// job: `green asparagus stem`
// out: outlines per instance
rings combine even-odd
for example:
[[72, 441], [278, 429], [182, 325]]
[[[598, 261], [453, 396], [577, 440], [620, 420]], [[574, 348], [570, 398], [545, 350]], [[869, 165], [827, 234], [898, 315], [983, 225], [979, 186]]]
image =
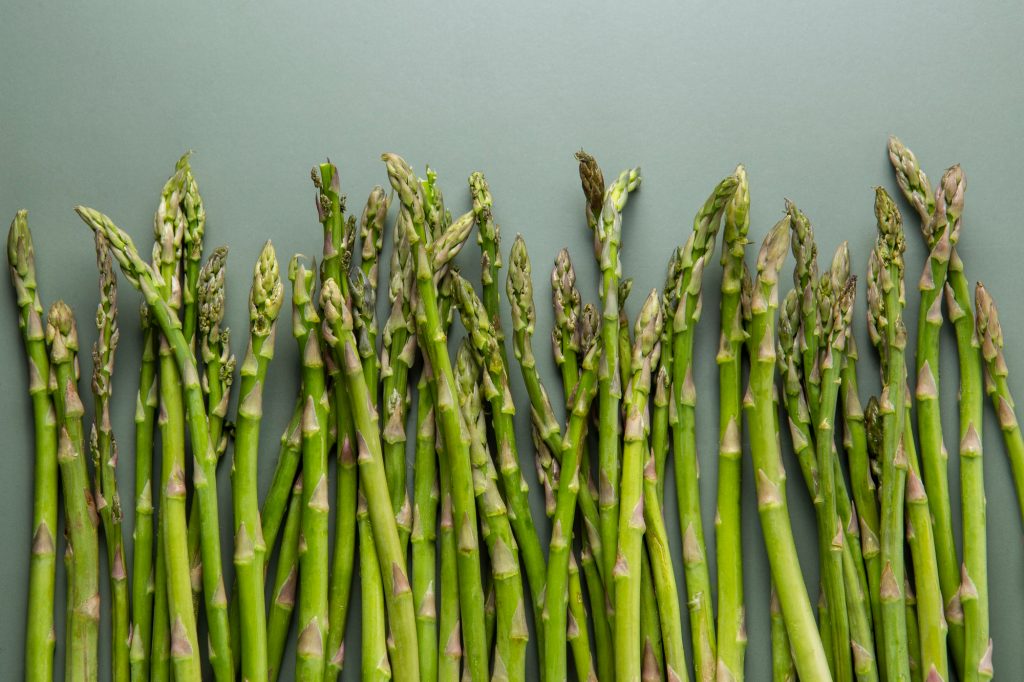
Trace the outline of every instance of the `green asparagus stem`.
[[[170, 654], [172, 673], [176, 679], [200, 679], [200, 658], [193, 603], [193, 591], [187, 547], [187, 532], [185, 462], [185, 433], [186, 419], [182, 389], [182, 374], [175, 360], [173, 348], [166, 332], [161, 336], [159, 349], [160, 379], [162, 466], [160, 479], [161, 501], [160, 521], [167, 586], [168, 617], [170, 624]], [[166, 183], [154, 220], [153, 270], [159, 273], [159, 295], [180, 329], [181, 289], [179, 283], [181, 271], [183, 233], [186, 221], [180, 207], [184, 178], [182, 168]], [[116, 236], [107, 238], [115, 247]], [[107, 230], [95, 230], [107, 235]]]
[[[578, 379], [579, 367], [579, 324], [582, 311], [581, 295], [576, 286], [576, 275], [568, 250], [563, 248], [557, 254], [551, 276], [552, 298], [555, 322], [552, 332], [552, 342], [554, 358], [562, 373], [564, 391], [567, 403]], [[512, 280], [512, 266], [510, 266], [510, 284]]]
[[180, 198], [181, 211], [185, 219], [183, 238], [184, 279], [182, 290], [183, 307], [182, 311], [183, 333], [187, 341], [193, 343], [199, 319], [198, 289], [203, 250], [206, 217], [205, 208], [194, 176], [189, 163], [191, 152], [186, 152], [179, 160], [176, 166], [177, 170], [182, 173], [182, 182]]
[[433, 401], [429, 380], [429, 365], [425, 365], [418, 386], [417, 422], [414, 479], [413, 523], [411, 536], [412, 550], [412, 588], [417, 621], [417, 638], [421, 681], [436, 682], [438, 675], [438, 614], [436, 605], [437, 579], [436, 568], [437, 524], [439, 497], [435, 443], [436, 438], [433, 414]]
[[792, 658], [791, 651], [785, 624], [776, 592], [772, 585], [770, 601], [770, 612], [772, 655], [772, 675], [773, 682], [794, 682], [796, 678], [796, 672]]
[[57, 424], [53, 400], [49, 391], [50, 367], [42, 318], [43, 310], [37, 288], [33, 240], [27, 222], [27, 211], [17, 211], [9, 231], [7, 249], [11, 280], [18, 308], [18, 319], [28, 364], [28, 392], [32, 401], [35, 445], [34, 456], [33, 526], [25, 649], [25, 679], [37, 682], [53, 679], [55, 637], [54, 626], [54, 590], [56, 579], [56, 548], [54, 534], [57, 528], [58, 498]]
[[500, 247], [500, 229], [493, 216], [493, 199], [486, 180], [481, 172], [473, 172], [469, 178], [469, 185], [473, 200], [473, 210], [478, 228], [477, 237], [481, 252], [482, 302], [486, 311], [488, 320], [496, 338], [499, 351], [506, 373], [509, 367], [500, 314], [500, 298], [498, 280], [498, 272], [502, 266]]
[[713, 257], [715, 239], [725, 207], [734, 195], [738, 184], [738, 176], [732, 175], [719, 182], [695, 216], [692, 231], [679, 257], [682, 274], [679, 280], [678, 302], [672, 319], [672, 398], [674, 410], [670, 409], [670, 421], [673, 432], [673, 450], [677, 459], [675, 466], [680, 525], [683, 541], [683, 559], [687, 600], [690, 613], [695, 673], [697, 680], [709, 680], [715, 678], [716, 658], [715, 628], [710, 580], [700, 507], [699, 472], [696, 443], [696, 390], [693, 379], [693, 345], [696, 326], [699, 320], [703, 272]]
[[[911, 551], [916, 589], [916, 606], [917, 628], [920, 648], [918, 658], [921, 674], [930, 679], [950, 680], [947, 656], [947, 626], [945, 621], [942, 595], [939, 581], [934, 537], [927, 496], [921, 477], [922, 472], [911, 428], [905, 428], [903, 442], [908, 461], [908, 469], [906, 490], [907, 538]], [[907, 395], [907, 408], [909, 412], [910, 396]]]
[[950, 262], [946, 292], [949, 315], [956, 331], [960, 371], [960, 422], [961, 498], [964, 532], [961, 598], [964, 614], [964, 639], [965, 643], [964, 680], [983, 680], [992, 678], [992, 643], [989, 634], [986, 521], [982, 450], [982, 426], [984, 407], [984, 394], [980, 345], [976, 333], [972, 301], [962, 262], [954, 249]]
[[935, 192], [913, 153], [897, 138], [889, 137], [888, 149], [899, 187], [920, 216], [922, 233], [929, 253], [918, 287], [921, 295], [918, 318], [918, 333], [915, 359], [916, 385], [915, 397], [918, 410], [918, 425], [921, 441], [922, 474], [932, 516], [940, 581], [949, 629], [949, 640], [957, 667], [962, 672], [964, 657], [963, 613], [960, 602], [960, 570], [953, 538], [947, 474], [947, 452], [943, 442], [939, 401], [939, 335], [943, 322], [941, 293], [945, 287], [952, 250], [958, 240], [964, 193], [964, 177], [959, 165], [947, 170]]
[[[581, 558], [580, 562], [583, 570], [590, 607], [593, 620], [595, 647], [597, 658], [597, 673], [598, 679], [614, 679], [614, 672], [613, 643], [611, 630], [608, 620], [602, 581], [597, 568], [595, 560], [589, 546], [589, 542], [584, 538], [582, 542]], [[686, 680], [685, 676], [682, 681]]]
[[322, 680], [325, 667], [325, 640], [327, 632], [329, 559], [327, 544], [329, 502], [328, 496], [326, 438], [328, 411], [328, 401], [323, 359], [320, 350], [320, 316], [314, 304], [313, 275], [297, 257], [293, 257], [289, 265], [289, 277], [293, 286], [293, 330], [302, 358], [302, 380], [304, 408], [302, 422], [302, 460], [303, 492], [302, 537], [304, 542], [299, 555], [301, 584], [299, 592], [298, 615], [299, 636], [296, 659], [296, 680]]
[[407, 231], [416, 265], [416, 281], [419, 298], [417, 306], [417, 335], [429, 358], [435, 373], [437, 384], [435, 415], [440, 423], [452, 480], [455, 530], [458, 541], [458, 578], [462, 631], [465, 637], [466, 663], [471, 679], [482, 680], [488, 676], [488, 656], [483, 618], [483, 591], [476, 526], [476, 512], [473, 496], [472, 471], [465, 422], [455, 402], [456, 390], [454, 375], [447, 349], [447, 337], [442, 326], [434, 280], [434, 271], [425, 247], [427, 236], [421, 191], [408, 164], [397, 155], [387, 154], [382, 157], [387, 165], [389, 178], [400, 199], [407, 224], [413, 227]]
[[772, 228], [765, 240], [758, 257], [758, 275], [752, 291], [748, 346], [751, 358], [750, 384], [744, 404], [748, 419], [760, 517], [773, 578], [798, 674], [805, 679], [830, 679], [828, 665], [800, 569], [790, 524], [785, 489], [785, 478], [776, 436], [776, 418], [773, 394], [773, 384], [776, 359], [773, 332], [777, 297], [778, 273], [789, 246], [790, 218], [786, 217]]
[[[838, 680], [853, 680], [853, 669], [851, 661], [850, 634], [843, 570], [843, 558], [845, 535], [837, 512], [838, 496], [834, 455], [834, 424], [840, 380], [839, 373], [843, 362], [849, 326], [852, 320], [852, 306], [856, 291], [856, 277], [841, 282], [831, 276], [841, 266], [820, 278], [817, 290], [818, 319], [820, 326], [820, 354], [817, 360], [817, 374], [820, 382], [817, 426], [815, 430], [816, 455], [822, 500], [819, 529], [819, 542], [824, 551], [822, 557], [824, 590], [831, 614], [830, 623], [833, 646], [834, 678]], [[841, 263], [846, 246], [845, 242], [837, 252], [835, 260]]]
[[397, 526], [387, 491], [377, 413], [373, 406], [359, 357], [357, 342], [352, 327], [352, 316], [337, 284], [328, 278], [321, 288], [321, 306], [324, 311], [323, 337], [334, 352], [336, 359], [344, 372], [351, 399], [352, 413], [356, 427], [360, 484], [367, 501], [371, 528], [384, 586], [384, 593], [394, 646], [392, 662], [394, 674], [399, 679], [415, 681], [419, 679], [415, 613], [404, 553], [400, 544]]
[[642, 494], [644, 461], [647, 448], [645, 423], [652, 371], [652, 355], [660, 337], [662, 324], [659, 298], [655, 290], [645, 302], [635, 327], [635, 341], [631, 365], [633, 373], [625, 395], [625, 412], [623, 457], [621, 470], [620, 515], [618, 533], [618, 551], [613, 575], [615, 587], [615, 646], [616, 678], [620, 680], [639, 680], [641, 676], [641, 647], [638, 642], [641, 595], [641, 556], [644, 552], [643, 541], [645, 526]]
[[150, 653], [151, 661], [149, 676], [152, 682], [164, 682], [171, 679], [170, 672], [170, 627], [168, 615], [166, 564], [164, 557], [164, 544], [159, 534], [157, 537], [154, 564], [154, 594], [153, 601], [151, 647]]
[[615, 550], [618, 546], [617, 535], [619, 525], [620, 407], [622, 389], [620, 377], [619, 330], [619, 286], [621, 275], [620, 249], [622, 213], [631, 192], [639, 188], [641, 176], [639, 167], [622, 172], [605, 192], [599, 218], [592, 220], [595, 193], [592, 188], [601, 174], [594, 159], [581, 150], [577, 155], [581, 179], [587, 198], [588, 222], [594, 234], [595, 254], [601, 270], [602, 343], [603, 347], [602, 363], [599, 372], [599, 495], [601, 543], [608, 550], [603, 552], [607, 591], [613, 604], [615, 582], [607, 579], [616, 564]]
[[409, 230], [400, 215], [394, 236], [394, 247], [391, 258], [389, 297], [391, 304], [391, 312], [383, 331], [382, 365], [383, 389], [383, 429], [384, 456], [392, 504], [396, 514], [402, 516], [408, 505], [405, 484], [406, 450], [406, 418], [408, 407], [408, 374], [416, 357], [416, 345], [414, 311], [412, 300], [415, 278], [409, 242]]
[[682, 623], [679, 606], [679, 596], [666, 529], [657, 487], [656, 463], [652, 452], [644, 471], [644, 517], [646, 528], [645, 539], [650, 562], [659, 615], [665, 662], [666, 679], [682, 681], [688, 679], [687, 665], [683, 643]]
[[268, 673], [266, 615], [264, 600], [264, 568], [267, 551], [259, 514], [258, 491], [258, 452], [263, 393], [269, 364], [273, 357], [276, 321], [284, 299], [284, 292], [274, 248], [268, 240], [257, 260], [249, 299], [250, 325], [249, 345], [241, 369], [240, 400], [238, 410], [232, 480], [234, 508], [235, 542], [234, 563], [237, 576], [240, 608], [241, 640], [240, 656], [242, 676], [250, 681], [265, 680]]
[[77, 329], [71, 309], [61, 300], [52, 305], [47, 316], [46, 343], [50, 350], [50, 359], [54, 380], [54, 403], [59, 427], [58, 460], [65, 500], [69, 561], [68, 606], [67, 610], [65, 675], [68, 680], [95, 679], [97, 666], [98, 623], [100, 615], [98, 538], [96, 527], [98, 522], [88, 477], [82, 423], [84, 412], [77, 388], [77, 356], [78, 346]]
[[95, 238], [99, 276], [100, 299], [96, 316], [98, 336], [93, 348], [93, 367], [92, 386], [95, 414], [90, 440], [97, 483], [94, 497], [106, 540], [111, 599], [111, 680], [126, 682], [129, 678], [129, 592], [123, 537], [121, 503], [116, 479], [117, 447], [112, 430], [110, 407], [114, 361], [119, 335], [117, 320], [117, 287], [112, 260], [106, 240], [100, 233]]
[[268, 678], [271, 682], [275, 682], [280, 676], [281, 664], [288, 639], [295, 602], [295, 596], [298, 580], [298, 559], [301, 528], [302, 504], [302, 478], [300, 475], [295, 481], [287, 507], [287, 512], [283, 526], [281, 547], [278, 557], [275, 577], [272, 585], [271, 598], [267, 620], [267, 644]]
[[[666, 466], [669, 450], [669, 421], [673, 359], [672, 324], [664, 324], [660, 344], [661, 350], [658, 367], [653, 380], [651, 418], [651, 450], [655, 459], [656, 475], [656, 485], [660, 504], [664, 502], [664, 493]], [[677, 307], [683, 273], [680, 259], [683, 249], [677, 248], [672, 253], [669, 260], [662, 298], [662, 314], [663, 320], [671, 319]]]
[[903, 300], [903, 252], [905, 247], [900, 213], [887, 193], [881, 188], [876, 188], [875, 212], [878, 224], [878, 238], [869, 260], [868, 277], [868, 319], [871, 338], [880, 355], [883, 379], [883, 392], [879, 403], [883, 426], [881, 494], [881, 558], [882, 568], [880, 591], [885, 643], [883, 651], [889, 679], [909, 679], [907, 629], [903, 589], [905, 574], [903, 540], [904, 493], [908, 458], [901, 441], [904, 426], [905, 360], [906, 331], [902, 316]]
[[821, 323], [816, 298], [816, 288], [818, 281], [817, 249], [812, 225], [806, 215], [792, 202], [787, 199], [786, 210], [791, 219], [791, 227], [793, 234], [791, 245], [795, 261], [794, 276], [794, 284], [800, 303], [800, 345], [803, 375], [807, 403], [810, 410], [812, 424], [818, 425], [817, 412], [820, 401], [821, 381], [818, 364], [821, 329]]
[[360, 549], [360, 576], [362, 600], [362, 679], [377, 682], [391, 679], [391, 668], [388, 658], [387, 638], [385, 617], [384, 588], [366, 501], [360, 490], [358, 500], [357, 515]]
[[[482, 532], [489, 553], [495, 602], [496, 628], [494, 662], [494, 675], [500, 679], [525, 680], [525, 652], [528, 636], [522, 582], [519, 566], [519, 550], [510, 525], [510, 513], [502, 499], [497, 484], [498, 474], [494, 467], [487, 444], [486, 423], [483, 412], [481, 390], [482, 372], [478, 369], [468, 342], [464, 340], [457, 355], [455, 370], [459, 405], [470, 432], [474, 477], [474, 490], [479, 508]], [[457, 290], [469, 285], [463, 281], [456, 286]]]
[[133, 553], [131, 597], [131, 631], [130, 652], [132, 680], [147, 682], [149, 678], [151, 643], [153, 628], [154, 589], [155, 575], [152, 479], [155, 425], [158, 401], [157, 392], [156, 332], [153, 328], [148, 306], [142, 305], [140, 315], [140, 324], [142, 331], [142, 353], [135, 416], [135, 489], [135, 511], [133, 536]]
[[583, 596], [578, 564], [574, 553], [570, 555], [568, 586], [568, 612], [567, 639], [572, 650], [577, 679], [581, 682], [588, 682], [595, 679], [595, 671], [587, 625], [588, 621], [586, 606]]
[[368, 386], [373, 387], [372, 396], [376, 404], [381, 366], [377, 348], [378, 323], [376, 313], [376, 305], [379, 280], [379, 269], [378, 265], [383, 244], [383, 235], [390, 199], [381, 186], [375, 186], [371, 191], [360, 220], [359, 236], [361, 245], [360, 270], [364, 276], [361, 280], [365, 286], [364, 300], [371, 303], [365, 312], [364, 323], [358, 328], [359, 348], [363, 362]]
[[655, 682], [663, 678], [664, 662], [664, 656], [659, 611], [653, 583], [652, 571], [645, 545], [641, 558], [641, 596], [640, 619], [640, 633], [642, 652], [641, 680]]
[[[457, 571], [458, 551], [453, 519], [453, 505], [450, 475], [447, 458], [440, 456], [438, 466], [441, 499], [439, 522], [440, 582], [440, 606], [438, 619], [439, 629], [437, 656], [438, 662], [438, 681], [443, 682], [459, 682], [463, 652], [460, 621], [460, 595]], [[442, 449], [440, 445], [443, 436], [438, 432], [438, 455]]]
[[[743, 582], [741, 518], [742, 468], [742, 348], [745, 338], [740, 299], [741, 285], [745, 269], [744, 256], [749, 226], [749, 193], [745, 169], [741, 165], [736, 169], [737, 187], [725, 208], [721, 262], [723, 270], [721, 289], [721, 338], [716, 358], [719, 368], [719, 448], [716, 527], [716, 558], [718, 591], [717, 676], [719, 680], [741, 682], [744, 678], [744, 662], [747, 639], [746, 633]], [[652, 429], [657, 433], [656, 412]], [[666, 352], [663, 344], [662, 357], [664, 366]], [[652, 433], [652, 448], [658, 453]], [[659, 483], [662, 477], [663, 466], [658, 473]]]
[[920, 640], [917, 621], [916, 597], [908, 580], [905, 586], [906, 604], [907, 639], [908, 643], [908, 663], [910, 670], [910, 682], [922, 682], [920, 654]]
[[488, 321], [490, 314], [475, 293], [470, 282], [453, 273], [453, 286], [462, 321], [468, 332], [475, 360], [484, 374], [482, 390], [491, 407], [491, 421], [495, 432], [498, 464], [504, 487], [505, 500], [509, 508], [508, 516], [522, 556], [533, 599], [535, 617], [540, 621], [546, 573], [544, 555], [533, 519], [528, 497], [529, 490], [520, 470], [514, 420], [515, 411], [501, 350], [502, 339]]
[[576, 496], [580, 487], [580, 463], [585, 441], [586, 427], [596, 390], [598, 361], [602, 349], [596, 342], [597, 329], [589, 326], [594, 320], [584, 318], [580, 332], [580, 349], [583, 354], [582, 373], [574, 391], [572, 407], [562, 445], [562, 465], [555, 510], [553, 517], [544, 594], [550, 596], [544, 602], [543, 617], [544, 630], [549, 635], [544, 641], [544, 680], [564, 679], [567, 674], [566, 669], [567, 603], [566, 598], [575, 511], [577, 506]]
[[195, 476], [196, 495], [199, 499], [202, 531], [204, 593], [211, 638], [211, 661], [218, 676], [226, 674], [230, 677], [232, 668], [227, 622], [227, 606], [221, 571], [218, 512], [215, 486], [211, 485], [215, 478], [216, 455], [209, 438], [209, 426], [194, 356], [182, 334], [174, 312], [161, 293], [164, 279], [140, 257], [130, 238], [107, 217], [92, 209], [76, 206], [76, 212], [91, 229], [103, 232], [111, 246], [125, 276], [143, 295], [173, 352], [184, 386], [193, 451], [201, 454], [195, 457], [199, 466]]
[[1003, 353], [1003, 336], [995, 302], [982, 283], [976, 285], [975, 299], [976, 309], [976, 325], [985, 364], [986, 389], [991, 399], [1003, 433], [1005, 446], [1017, 492], [1019, 507], [1024, 520], [1024, 439], [1021, 435], [1015, 411], [1015, 404], [1009, 389], [1008, 378], [1008, 370]]

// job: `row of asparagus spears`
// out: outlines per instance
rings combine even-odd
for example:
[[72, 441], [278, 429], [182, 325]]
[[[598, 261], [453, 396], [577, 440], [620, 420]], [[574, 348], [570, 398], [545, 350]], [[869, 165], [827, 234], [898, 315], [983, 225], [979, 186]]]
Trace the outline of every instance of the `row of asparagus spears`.
[[[501, 317], [501, 250], [490, 188], [480, 172], [469, 177], [472, 210], [453, 218], [432, 170], [421, 180], [400, 156], [383, 155], [392, 192], [374, 187], [359, 219], [348, 213], [337, 168], [327, 161], [311, 173], [324, 246], [319, 266], [295, 255], [283, 273], [268, 241], [253, 269], [247, 349], [237, 364], [224, 322], [226, 247], [204, 254], [206, 213], [186, 154], [160, 193], [150, 261], [108, 216], [84, 206], [75, 210], [95, 234], [100, 299], [92, 366], [93, 425], [86, 436], [75, 315], [59, 300], [43, 315], [26, 212], [17, 213], [8, 238], [8, 257], [25, 345], [35, 428], [35, 496], [25, 660], [27, 680], [54, 678], [57, 530], [64, 526], [67, 591], [64, 646], [66, 680], [97, 678], [99, 619], [110, 617], [113, 680], [277, 680], [289, 639], [295, 640], [295, 680], [336, 680], [345, 665], [345, 638], [358, 556], [362, 678], [373, 680], [562, 680], [572, 671], [579, 680], [742, 680], [747, 666], [741, 511], [743, 494], [755, 494], [772, 579], [770, 636], [773, 680], [977, 680], [991, 678], [981, 431], [985, 392], [992, 398], [1024, 510], [1024, 446], [1016, 419], [995, 304], [980, 282], [973, 297], [957, 250], [965, 188], [963, 170], [954, 165], [933, 189], [913, 154], [893, 137], [888, 147], [898, 185], [919, 218], [928, 253], [921, 280], [915, 355], [906, 357], [904, 230], [898, 206], [882, 187], [876, 190], [877, 239], [867, 261], [867, 323], [879, 360], [882, 393], [862, 402], [852, 322], [858, 285], [845, 242], [820, 273], [812, 223], [793, 202], [766, 235], [752, 270], [748, 268], [749, 190], [743, 166], [719, 182], [697, 213], [686, 242], [672, 251], [663, 290], [650, 292], [632, 326], [623, 307], [633, 285], [621, 269], [623, 211], [642, 180], [636, 167], [607, 182], [593, 156], [576, 155], [600, 278], [597, 300], [584, 304], [568, 250], [559, 251], [552, 272], [552, 347], [562, 386], [545, 386], [534, 353], [536, 311], [530, 256], [521, 236], [510, 247], [505, 293], [513, 322], [507, 339]], [[721, 237], [718, 470], [714, 562], [706, 552], [695, 419], [694, 338], [719, 233]], [[111, 424], [112, 375], [119, 334], [115, 264], [142, 297], [142, 349], [134, 433], [134, 527], [129, 539], [117, 483], [118, 447]], [[287, 286], [291, 285], [291, 329], [301, 357], [300, 384], [269, 487], [260, 498], [259, 451], [263, 394]], [[964, 552], [956, 554], [939, 403], [939, 335], [947, 317], [956, 332], [960, 370], [959, 440]], [[815, 512], [821, 595], [815, 609], [796, 553], [783, 460], [793, 455]], [[517, 444], [512, 364], [517, 364], [528, 398], [532, 443]], [[475, 227], [481, 260], [480, 293], [453, 265]], [[381, 281], [383, 244], [391, 201], [397, 200], [388, 280]], [[678, 509], [682, 566], [673, 560], [665, 510]], [[219, 464], [230, 450], [231, 505], [216, 495]], [[551, 534], [545, 550], [531, 501], [542, 494]], [[791, 250], [794, 288], [780, 296], [780, 272]], [[381, 330], [376, 314], [378, 291], [386, 283], [390, 310]], [[221, 519], [231, 519], [235, 546], [220, 547]], [[466, 333], [453, 355], [448, 342], [456, 316]], [[101, 564], [108, 569], [110, 603], [100, 603]], [[532, 491], [522, 470], [532, 453], [538, 485]], [[539, 669], [527, 669], [529, 639], [536, 641]], [[666, 503], [667, 476], [674, 475], [676, 503]], [[756, 489], [741, 488], [745, 459]]]

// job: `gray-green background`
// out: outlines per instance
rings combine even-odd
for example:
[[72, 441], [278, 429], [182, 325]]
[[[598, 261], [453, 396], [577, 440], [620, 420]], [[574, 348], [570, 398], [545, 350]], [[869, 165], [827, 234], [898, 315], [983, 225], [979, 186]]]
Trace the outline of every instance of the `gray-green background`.
[[[387, 183], [379, 152], [398, 151], [420, 170], [428, 162], [437, 170], [453, 211], [468, 207], [465, 179], [473, 169], [487, 172], [507, 248], [517, 231], [526, 236], [535, 267], [540, 351], [550, 328], [548, 269], [559, 246], [570, 246], [586, 301], [596, 300], [596, 277], [572, 153], [582, 146], [597, 156], [608, 175], [637, 162], [644, 167], [644, 187], [626, 209], [623, 268], [636, 282], [630, 313], [651, 287], [660, 286], [669, 249], [685, 240], [694, 211], [716, 181], [741, 161], [749, 168], [752, 203], [751, 240], [759, 242], [789, 196], [813, 218], [823, 259], [845, 238], [861, 272], [873, 237], [872, 186], [895, 188], [883, 146], [890, 132], [904, 137], [933, 178], [957, 161], [966, 169], [969, 188], [961, 251], [970, 278], [982, 278], [1001, 303], [1013, 389], [1024, 395], [1024, 307], [1020, 306], [1020, 120], [1024, 107], [1020, 39], [1024, 12], [1018, 3], [749, 2], [709, 3], [344, 3], [224, 2], [44, 4], [6, 1], [0, 21], [0, 216], [27, 207], [35, 235], [43, 301], [63, 297], [77, 311], [85, 349], [94, 340], [95, 273], [90, 235], [70, 209], [79, 202], [105, 210], [142, 244], [148, 244], [157, 194], [180, 152], [190, 149], [209, 215], [207, 244], [230, 244], [228, 316], [241, 355], [249, 274], [261, 242], [272, 237], [282, 258], [321, 247], [308, 169], [327, 155], [340, 165], [344, 190], [357, 211], [372, 184]], [[31, 418], [12, 294], [0, 294], [1, 422], [5, 440], [0, 489], [0, 588], [7, 606], [0, 627], [0, 669], [10, 676], [21, 668], [30, 530]], [[1020, 520], [996, 422], [989, 413], [985, 423], [991, 610], [996, 670], [1011, 680], [1023, 666], [1024, 557]], [[712, 556], [716, 436], [717, 268], [706, 271], [705, 315], [698, 337], [699, 438], [705, 521]], [[767, 566], [747, 475], [744, 529], [750, 679], [769, 679]], [[138, 296], [125, 285], [121, 293], [122, 339], [115, 382], [115, 427], [122, 446], [121, 490], [132, 490], [132, 411], [139, 359]], [[296, 385], [297, 353], [284, 325], [268, 383], [261, 475], [265, 487]], [[799, 477], [790, 477], [792, 512], [809, 584], [816, 584], [812, 514]], [[955, 453], [956, 363], [950, 330], [943, 337], [943, 403], [948, 447]], [[908, 304], [916, 309], [915, 283], [924, 257], [915, 219], [908, 214]], [[877, 390], [876, 362], [863, 331], [863, 299], [856, 310], [864, 392]], [[350, 628], [348, 678], [357, 676], [358, 629]], [[555, 390], [556, 373], [548, 352], [540, 352], [541, 369]], [[475, 247], [459, 258], [467, 275], [478, 274]], [[527, 431], [522, 430], [524, 469], [533, 481]], [[950, 461], [951, 490], [958, 492], [956, 456]], [[514, 387], [519, 404], [525, 397], [517, 374]], [[220, 484], [227, 509], [227, 476]]]

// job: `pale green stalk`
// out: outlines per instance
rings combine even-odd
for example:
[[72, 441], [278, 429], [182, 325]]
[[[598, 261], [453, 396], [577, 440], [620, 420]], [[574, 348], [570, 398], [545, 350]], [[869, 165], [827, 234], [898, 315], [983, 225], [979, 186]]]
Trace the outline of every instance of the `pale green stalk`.
[[429, 365], [425, 363], [418, 385], [417, 423], [415, 451], [413, 519], [411, 538], [412, 550], [411, 576], [414, 604], [416, 611], [420, 674], [423, 682], [436, 682], [438, 675], [438, 614], [436, 602], [437, 584], [437, 528], [439, 496], [435, 444], [436, 437], [433, 415], [433, 401], [429, 379], [430, 374]]
[[275, 575], [270, 594], [269, 612], [267, 616], [267, 644], [268, 678], [271, 682], [276, 682], [280, 675], [282, 661], [290, 632], [298, 582], [298, 561], [302, 508], [302, 480], [301, 476], [296, 479], [292, 489], [283, 526], [280, 550], [278, 556]]

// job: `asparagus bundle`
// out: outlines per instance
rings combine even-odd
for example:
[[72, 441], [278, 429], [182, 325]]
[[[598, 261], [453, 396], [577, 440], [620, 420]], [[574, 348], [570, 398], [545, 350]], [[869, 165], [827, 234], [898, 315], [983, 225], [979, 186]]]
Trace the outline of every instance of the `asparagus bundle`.
[[[57, 501], [63, 498], [68, 548], [67, 679], [94, 679], [100, 666], [99, 615], [110, 608], [112, 678], [144, 680], [199, 679], [208, 663], [217, 679], [277, 680], [289, 641], [295, 642], [297, 679], [332, 680], [343, 670], [353, 571], [360, 572], [363, 677], [371, 679], [567, 679], [688, 679], [683, 612], [689, 616], [694, 672], [699, 679], [744, 679], [746, 644], [741, 528], [744, 431], [750, 446], [757, 503], [769, 564], [773, 679], [948, 680], [953, 666], [971, 680], [991, 677], [980, 429], [982, 385], [991, 396], [1018, 484], [1024, 462], [996, 305], [980, 283], [973, 304], [956, 250], [963, 208], [964, 173], [954, 165], [934, 193], [912, 154], [893, 138], [889, 147], [900, 187], [920, 215], [927, 247], [916, 357], [905, 355], [902, 218], [885, 190], [875, 192], [878, 235], [868, 263], [868, 328], [881, 362], [882, 396], [862, 404], [851, 324], [856, 290], [846, 244], [819, 276], [813, 227], [792, 202], [762, 244], [753, 283], [744, 258], [750, 194], [743, 166], [721, 181], [697, 214], [686, 245], [671, 252], [664, 288], [646, 297], [631, 333], [625, 302], [634, 282], [620, 271], [622, 209], [641, 179], [634, 168], [607, 186], [594, 159], [580, 151], [580, 173], [600, 271], [600, 310], [583, 304], [568, 250], [560, 251], [552, 272], [553, 354], [563, 385], [564, 420], [551, 402], [533, 346], [537, 322], [529, 254], [522, 236], [512, 244], [506, 286], [511, 312], [510, 338], [530, 409], [516, 409], [497, 280], [503, 259], [490, 189], [480, 172], [469, 177], [472, 210], [453, 220], [433, 170], [421, 181], [399, 156], [383, 156], [400, 204], [388, 277], [390, 310], [377, 351], [376, 291], [389, 199], [379, 186], [370, 193], [361, 221], [346, 215], [338, 169], [328, 161], [313, 172], [325, 250], [319, 280], [301, 257], [292, 258], [293, 326], [301, 358], [301, 381], [267, 494], [258, 498], [259, 431], [283, 285], [269, 241], [256, 262], [249, 302], [250, 325], [236, 425], [227, 422], [234, 368], [225, 316], [226, 247], [215, 249], [201, 268], [206, 212], [186, 154], [163, 189], [157, 213], [153, 263], [143, 261], [128, 236], [97, 210], [75, 209], [95, 233], [101, 285], [93, 363], [92, 466], [85, 456], [85, 411], [78, 394], [77, 331], [70, 308], [58, 301], [43, 326], [32, 243], [23, 211], [12, 224], [7, 250], [27, 357], [36, 437], [36, 476], [26, 677], [52, 678]], [[703, 278], [723, 223], [716, 566], [711, 565], [703, 538], [696, 433], [698, 337]], [[143, 296], [143, 349], [136, 408], [134, 548], [124, 546], [111, 417], [113, 355], [119, 337], [113, 259]], [[959, 349], [964, 563], [957, 567], [939, 409], [938, 352], [944, 290]], [[786, 412], [792, 447], [815, 509], [822, 587], [817, 624], [796, 553], [779, 438], [779, 401]], [[231, 494], [236, 582], [229, 607], [220, 554], [216, 463], [234, 441]], [[475, 225], [480, 229], [482, 295], [458, 273], [454, 260]], [[682, 539], [681, 566], [674, 566], [664, 515], [674, 473]], [[516, 414], [528, 412], [539, 486], [523, 471]], [[792, 244], [795, 288], [782, 301], [776, 337], [779, 270]], [[107, 541], [111, 602], [100, 604], [99, 525]], [[412, 496], [407, 485], [407, 416], [417, 397]], [[454, 356], [448, 346], [456, 307], [467, 336]], [[531, 507], [543, 497], [551, 531], [547, 557], [542, 548], [543, 522]], [[160, 424], [163, 464], [154, 481], [153, 435]], [[718, 627], [711, 606], [711, 570], [718, 574]], [[280, 550], [267, 599], [265, 580], [274, 547]], [[338, 459], [333, 504], [328, 483], [330, 455]], [[846, 469], [834, 439], [842, 416]], [[751, 364], [746, 394], [740, 394], [744, 354]], [[921, 454], [909, 423], [917, 407]], [[915, 368], [916, 391], [907, 390], [908, 362]], [[195, 463], [187, 476], [186, 427]], [[531, 637], [539, 651], [535, 670], [527, 653]], [[327, 534], [334, 514], [333, 557]]]

